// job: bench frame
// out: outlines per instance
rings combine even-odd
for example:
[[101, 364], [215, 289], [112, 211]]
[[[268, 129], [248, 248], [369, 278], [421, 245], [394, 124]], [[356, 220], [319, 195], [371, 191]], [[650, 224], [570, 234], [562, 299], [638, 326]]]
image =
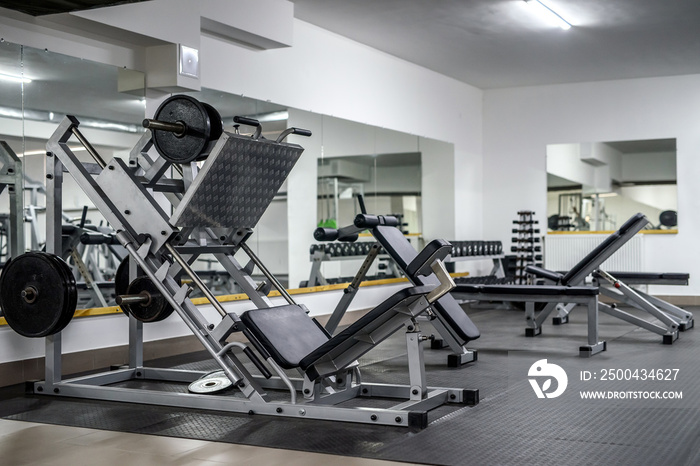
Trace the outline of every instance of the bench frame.
[[[572, 268], [575, 273], [570, 272], [565, 275], [530, 266], [528, 271], [547, 280], [566, 285], [579, 285], [584, 283], [588, 276], [592, 275], [592, 285], [599, 287], [601, 294], [620, 303], [626, 304], [647, 313], [659, 321], [651, 322], [617, 308], [615, 304], [598, 303], [599, 311], [620, 319], [660, 335], [664, 344], [672, 344], [679, 336], [679, 331], [688, 330], [694, 326], [694, 319], [691, 313], [664, 301], [632, 288], [626, 283], [601, 269], [600, 265], [647, 225], [648, 221], [642, 214], [635, 214], [619, 230], [608, 237], [601, 245], [608, 243], [608, 247], [598, 255], [593, 255], [593, 251]], [[545, 318], [556, 309], [556, 314], [553, 318], [553, 325], [566, 324], [569, 320], [569, 314], [577, 304], [569, 301], [563, 300], [555, 306], [547, 306], [542, 312]], [[675, 284], [677, 281], [647, 280], [646, 283], [654, 283]], [[632, 282], [639, 284], [642, 282], [633, 278]]]

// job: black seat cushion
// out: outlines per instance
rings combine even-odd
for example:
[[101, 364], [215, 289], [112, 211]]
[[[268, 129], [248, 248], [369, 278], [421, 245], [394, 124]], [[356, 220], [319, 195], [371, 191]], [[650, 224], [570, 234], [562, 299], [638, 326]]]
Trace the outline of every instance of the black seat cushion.
[[296, 305], [287, 305], [272, 308], [251, 310], [244, 313], [240, 316], [241, 320], [265, 348], [279, 365], [286, 369], [297, 368], [302, 358], [329, 340], [329, 337], [303, 309]]
[[[450, 327], [461, 345], [481, 337], [478, 329], [461, 307], [450, 294], [446, 294], [432, 304], [432, 308]], [[402, 270], [406, 271], [407, 267], [419, 254], [396, 227], [379, 226], [372, 229], [373, 235]], [[424, 276], [406, 274], [414, 285], [439, 285], [439, 280], [434, 275]]]
[[434, 289], [434, 286], [419, 286], [407, 288], [400, 290], [388, 298], [348, 327], [331, 338], [312, 351], [299, 362], [299, 367], [305, 371], [320, 358], [355, 335], [369, 325], [380, 319], [393, 316], [396, 312], [395, 307], [404, 300], [414, 296], [425, 295]]

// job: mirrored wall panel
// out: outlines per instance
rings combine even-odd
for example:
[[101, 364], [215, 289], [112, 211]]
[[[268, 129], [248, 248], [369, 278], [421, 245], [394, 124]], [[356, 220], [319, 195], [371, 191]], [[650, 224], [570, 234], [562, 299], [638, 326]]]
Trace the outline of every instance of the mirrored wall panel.
[[547, 145], [547, 214], [549, 231], [606, 231], [618, 229], [629, 217], [638, 212], [644, 213], [650, 221], [649, 229], [678, 231], [676, 155], [676, 139], [664, 139]]
[[[0, 198], [0, 218], [2, 225], [0, 263], [26, 250], [42, 250], [45, 245], [45, 176], [46, 142], [66, 114], [77, 117], [82, 132], [105, 160], [118, 156], [127, 159], [130, 150], [143, 133], [141, 122], [145, 116], [145, 78], [143, 73], [84, 60], [30, 47], [2, 42], [0, 46], [0, 141], [4, 141], [3, 168], [6, 173], [12, 156], [17, 156], [16, 182], [6, 179]], [[87, 232], [114, 233], [96, 209], [68, 175], [63, 185], [63, 257], [71, 266], [80, 288], [78, 308], [99, 307], [114, 303], [113, 277], [124, 252], [116, 245], [87, 245], [80, 242], [80, 234]], [[24, 193], [19, 215], [10, 209], [10, 193], [15, 189]], [[68, 143], [84, 161], [93, 161], [78, 141], [72, 140]], [[22, 243], [12, 251], [13, 237]]]

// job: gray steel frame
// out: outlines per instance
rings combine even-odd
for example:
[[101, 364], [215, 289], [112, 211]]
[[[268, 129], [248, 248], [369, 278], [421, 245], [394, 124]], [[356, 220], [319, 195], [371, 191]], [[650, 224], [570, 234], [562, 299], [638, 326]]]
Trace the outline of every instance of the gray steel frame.
[[0, 171], [0, 194], [7, 187], [10, 201], [10, 212], [8, 236], [8, 257], [16, 257], [25, 252], [24, 223], [24, 212], [23, 208], [24, 196], [24, 174], [21, 160], [9, 146], [5, 141], [0, 141], [0, 163], [3, 167]]
[[[598, 303], [599, 311], [633, 324], [662, 336], [664, 344], [672, 344], [679, 336], [679, 331], [691, 329], [694, 325], [693, 314], [669, 303], [632, 288], [625, 283], [601, 269], [600, 265], [623, 245], [639, 232], [648, 222], [640, 220], [637, 225], [622, 234], [617, 240], [617, 247], [608, 249], [606, 253], [598, 257], [580, 271], [568, 281], [569, 285], [582, 285], [588, 276], [596, 272], [599, 278], [593, 278], [592, 285], [599, 287], [601, 294], [645, 312], [657, 319], [659, 323], [647, 321], [606, 303]], [[541, 312], [544, 320], [555, 308], [558, 314], [554, 317], [555, 325], [565, 324], [569, 321], [568, 315], [576, 305], [571, 301], [562, 300], [557, 305], [549, 306]]]
[[[243, 244], [253, 231], [248, 228], [220, 231], [210, 228], [192, 228], [179, 230], [170, 226], [167, 216], [154, 197], [147, 189], [164, 194], [175, 208], [183, 191], [192, 185], [196, 164], [183, 167], [183, 181], [166, 178], [168, 164], [147, 154], [152, 144], [148, 131], [131, 152], [129, 167], [117, 158], [106, 163], [95, 153], [96, 164], [82, 164], [66, 143], [74, 135], [92, 154], [94, 150], [79, 132], [77, 119], [69, 116], [63, 120], [47, 144], [47, 253], [61, 253], [61, 218], [63, 173], [67, 171], [117, 232], [117, 238], [131, 256], [130, 277], [135, 278], [138, 265], [238, 389], [235, 396], [215, 397], [185, 393], [169, 393], [109, 386], [116, 383], [136, 379], [191, 382], [202, 376], [202, 372], [147, 368], [143, 366], [143, 324], [129, 316], [129, 367], [124, 369], [66, 380], [62, 379], [62, 338], [60, 333], [45, 338], [45, 380], [34, 384], [34, 393], [235, 412], [401, 426], [419, 425], [425, 427], [426, 411], [445, 403], [478, 403], [478, 390], [426, 387], [420, 341], [424, 339], [415, 325], [409, 327], [407, 338], [411, 386], [362, 383], [356, 363], [349, 364], [334, 375], [317, 380], [290, 379], [270, 357], [266, 361], [277, 375], [269, 380], [251, 374], [232, 349], [246, 346], [239, 343], [227, 343], [226, 339], [239, 328], [238, 315], [224, 310], [188, 266], [201, 254], [212, 253], [258, 308], [272, 307], [270, 300], [259, 291], [249, 272], [234, 259], [233, 254], [238, 248], [243, 248], [257, 265], [259, 260]], [[223, 316], [219, 324], [211, 324], [188, 298], [189, 286], [178, 284], [174, 276], [184, 268]], [[353, 398], [375, 396], [405, 399], [403, 403], [388, 409], [352, 408], [329, 405]], [[290, 400], [286, 402], [270, 402], [265, 388], [290, 390]], [[296, 392], [311, 385], [316, 396], [297, 401]], [[168, 250], [175, 260], [171, 263], [163, 258], [163, 250]], [[412, 322], [413, 315], [406, 315], [404, 324]], [[419, 397], [414, 394], [415, 387], [419, 387]], [[260, 263], [262, 273], [268, 273]]]
[[[586, 305], [588, 318], [587, 323], [587, 345], [579, 347], [579, 357], [590, 357], [606, 350], [606, 342], [599, 339], [598, 326], [598, 310], [599, 306], [598, 295], [582, 295], [562, 293], [557, 295], [548, 295], [489, 293], [466, 293], [458, 291], [451, 292], [455, 298], [459, 298], [483, 301], [525, 302], [526, 307], [525, 312], [528, 327], [526, 331], [526, 336], [536, 336], [542, 334], [542, 325], [552, 311], [561, 302]], [[535, 303], [548, 303], [543, 310], [536, 314]], [[533, 291], [539, 286], [532, 286]]]

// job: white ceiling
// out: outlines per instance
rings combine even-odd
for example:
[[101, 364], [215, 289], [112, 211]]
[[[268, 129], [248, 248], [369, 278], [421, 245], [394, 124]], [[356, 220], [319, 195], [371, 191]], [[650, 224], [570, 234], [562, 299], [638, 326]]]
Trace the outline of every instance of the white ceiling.
[[566, 31], [542, 21], [523, 0], [292, 0], [295, 5], [295, 17], [406, 60], [483, 89], [620, 79], [679, 75], [700, 73], [700, 0], [543, 0], [574, 26]]

